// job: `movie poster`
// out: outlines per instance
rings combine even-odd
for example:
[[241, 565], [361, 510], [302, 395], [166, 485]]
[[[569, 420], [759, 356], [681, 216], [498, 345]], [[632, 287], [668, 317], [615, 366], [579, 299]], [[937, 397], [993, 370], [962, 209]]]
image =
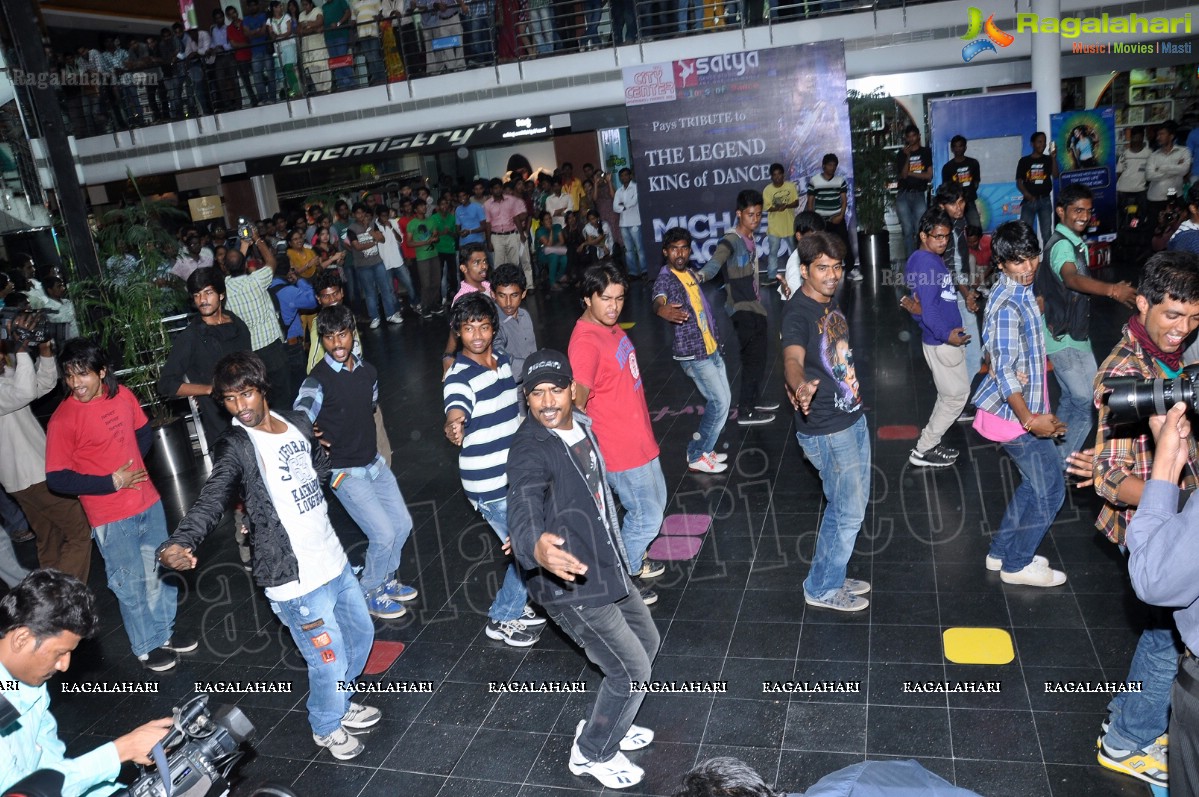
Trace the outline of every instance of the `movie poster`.
[[1074, 183], [1084, 183], [1094, 193], [1092, 225], [1088, 232], [1102, 241], [1114, 239], [1117, 230], [1115, 112], [1112, 107], [1066, 112], [1051, 115], [1052, 142], [1055, 146], [1060, 178], [1059, 188]]

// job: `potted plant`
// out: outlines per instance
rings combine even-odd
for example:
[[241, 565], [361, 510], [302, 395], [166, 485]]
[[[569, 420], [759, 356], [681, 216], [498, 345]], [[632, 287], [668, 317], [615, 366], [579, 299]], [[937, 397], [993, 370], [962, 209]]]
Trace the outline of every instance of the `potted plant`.
[[177, 417], [168, 401], [158, 395], [157, 383], [171, 343], [164, 319], [184, 312], [187, 300], [181, 287], [165, 277], [179, 247], [176, 239], [163, 224], [169, 220], [187, 220], [187, 215], [168, 202], [144, 197], [132, 179], [137, 200], [103, 214], [93, 234], [103, 268], [101, 276], [77, 281], [73, 287], [81, 327], [107, 350], [123, 384], [135, 394], [149, 417], [155, 433], [155, 447], [147, 461], [173, 475], [188, 469], [195, 462], [183, 417]]
[[891, 198], [888, 188], [894, 152], [886, 147], [886, 139], [896, 107], [893, 99], [880, 88], [868, 93], [851, 90], [847, 93], [852, 142], [855, 216], [858, 229], [858, 249], [863, 269], [868, 269], [874, 280], [879, 270], [890, 265], [889, 238], [886, 226], [886, 214]]

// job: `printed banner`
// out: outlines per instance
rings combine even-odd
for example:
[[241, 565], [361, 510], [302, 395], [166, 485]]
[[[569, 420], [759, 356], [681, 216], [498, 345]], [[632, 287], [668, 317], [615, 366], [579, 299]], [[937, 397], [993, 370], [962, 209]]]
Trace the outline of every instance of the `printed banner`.
[[1051, 115], [1052, 141], [1056, 148], [1061, 187], [1074, 183], [1081, 183], [1090, 188], [1094, 196], [1094, 207], [1089, 234], [1101, 241], [1114, 240], [1117, 229], [1117, 199], [1115, 185], [1116, 148], [1115, 143], [1115, 110], [1110, 107], [1060, 113]]
[[[836, 41], [736, 53], [625, 68], [623, 75], [633, 164], [638, 186], [643, 232], [651, 263], [657, 263], [663, 232], [674, 226], [685, 226], [694, 237], [693, 260], [706, 263], [721, 236], [735, 225], [736, 195], [745, 188], [763, 189], [770, 181], [770, 164], [783, 163], [787, 177], [804, 195], [809, 177], [820, 172], [823, 155], [834, 152], [840, 161], [837, 173], [846, 176], [850, 186], [849, 228], [854, 230], [852, 164], [843, 43]], [[764, 215], [758, 241], [764, 242], [767, 221]]]

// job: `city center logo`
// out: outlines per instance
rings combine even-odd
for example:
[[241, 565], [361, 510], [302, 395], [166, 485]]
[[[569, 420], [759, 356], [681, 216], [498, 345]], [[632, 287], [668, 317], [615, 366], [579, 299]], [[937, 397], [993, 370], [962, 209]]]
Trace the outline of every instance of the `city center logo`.
[[[988, 16], [984, 24], [982, 12], [977, 7], [968, 8], [969, 19], [967, 32], [960, 38], [969, 42], [963, 47], [962, 54], [964, 62], [968, 62], [985, 51], [997, 52], [996, 46], [1006, 48], [1014, 41], [1014, 37], [1001, 29], [994, 23], [993, 15]], [[985, 34], [984, 38], [979, 38], [980, 34]]]

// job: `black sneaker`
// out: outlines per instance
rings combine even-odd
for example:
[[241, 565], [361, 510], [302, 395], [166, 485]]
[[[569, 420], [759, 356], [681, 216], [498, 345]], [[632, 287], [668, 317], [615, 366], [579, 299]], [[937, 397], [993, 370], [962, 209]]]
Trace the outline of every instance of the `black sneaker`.
[[915, 449], [912, 450], [909, 457], [909, 461], [912, 465], [920, 467], [929, 467], [938, 468], [947, 467], [953, 464], [955, 460], [941, 452], [938, 446], [932, 448], [925, 452], [920, 452]]
[[162, 647], [162, 649], [176, 653], [189, 653], [198, 649], [198, 640], [185, 633], [176, 631], [168, 641]]
[[156, 672], [163, 672], [171, 670], [175, 668], [178, 662], [178, 657], [173, 651], [169, 650], [164, 647], [160, 647], [138, 657], [139, 660], [144, 668]]
[[738, 413], [737, 423], [742, 426], [752, 426], [769, 424], [775, 420], [775, 414], [760, 412], [753, 410], [749, 410]]
[[771, 413], [776, 411], [781, 407], [780, 402], [765, 399], [761, 399], [754, 407], [755, 412]]
[[641, 597], [646, 606], [654, 605], [659, 600], [657, 593], [649, 587], [640, 587], [639, 592]]
[[536, 643], [539, 637], [537, 633], [531, 632], [521, 619], [504, 622], [489, 620], [485, 629], [486, 636], [491, 639], [503, 641], [507, 645], [515, 647], [527, 647]]
[[939, 444], [932, 449], [941, 453], [941, 454], [954, 460], [958, 458], [959, 454], [959, 450], [940, 444]]

